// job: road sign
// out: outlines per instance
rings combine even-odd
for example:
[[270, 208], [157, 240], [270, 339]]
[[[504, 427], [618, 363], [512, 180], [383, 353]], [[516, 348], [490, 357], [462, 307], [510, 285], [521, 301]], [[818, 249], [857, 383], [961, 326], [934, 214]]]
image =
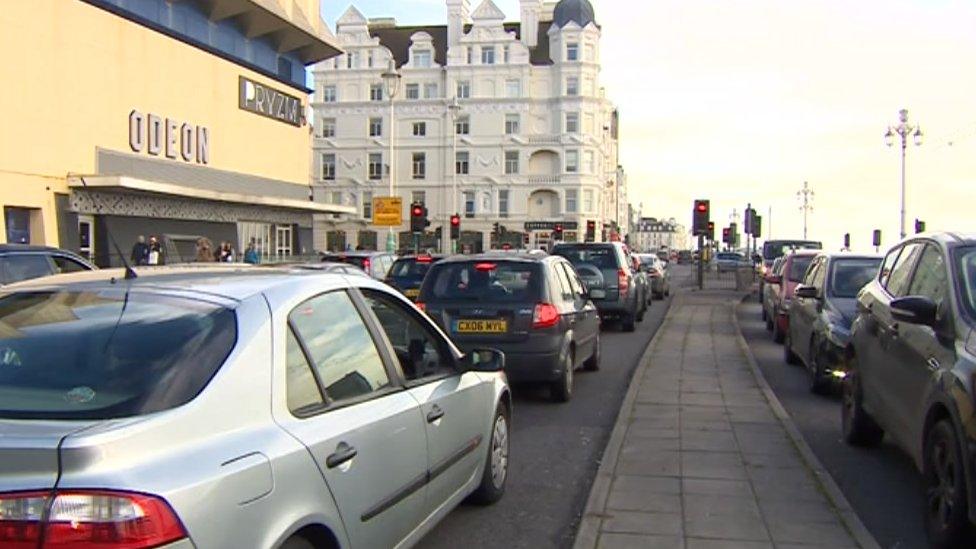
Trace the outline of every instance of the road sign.
[[402, 225], [402, 198], [398, 197], [373, 197], [373, 225], [381, 227], [396, 227]]

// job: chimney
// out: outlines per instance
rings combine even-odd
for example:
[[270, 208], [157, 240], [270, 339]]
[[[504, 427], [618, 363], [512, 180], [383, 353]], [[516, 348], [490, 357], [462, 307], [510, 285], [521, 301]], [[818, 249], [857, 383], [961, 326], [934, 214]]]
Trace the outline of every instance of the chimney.
[[520, 0], [520, 17], [521, 25], [520, 40], [527, 48], [532, 48], [537, 47], [539, 18], [542, 7], [542, 0]]
[[464, 31], [464, 24], [471, 24], [471, 12], [469, 0], [446, 0], [448, 16], [448, 48], [452, 47], [458, 44]]

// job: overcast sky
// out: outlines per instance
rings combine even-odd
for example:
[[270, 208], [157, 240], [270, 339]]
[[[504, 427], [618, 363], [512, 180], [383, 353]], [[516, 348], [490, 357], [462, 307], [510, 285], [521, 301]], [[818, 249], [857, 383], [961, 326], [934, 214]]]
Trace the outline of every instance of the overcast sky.
[[[840, 247], [844, 232], [851, 232], [854, 248], [869, 248], [871, 229], [882, 228], [886, 245], [898, 240], [900, 164], [898, 147], [885, 148], [883, 137], [887, 125], [896, 123], [899, 108], [907, 108], [926, 134], [923, 146], [908, 148], [908, 233], [916, 217], [926, 220], [928, 229], [976, 231], [976, 66], [976, 0], [592, 0], [602, 32], [602, 83], [621, 112], [621, 162], [629, 175], [631, 203], [643, 205], [644, 216], [673, 217], [689, 225], [692, 199], [711, 198], [713, 222], [726, 226], [733, 207], [741, 211], [750, 200], [766, 219], [771, 206], [774, 238], [801, 236], [803, 224], [796, 193], [807, 180], [815, 194], [809, 225], [810, 237], [824, 240], [828, 248]], [[355, 4], [367, 17], [394, 16], [400, 24], [445, 23], [446, 9], [444, 0], [362, 0]], [[323, 0], [323, 16], [331, 28], [349, 3]], [[518, 0], [495, 0], [509, 20], [518, 20]]]

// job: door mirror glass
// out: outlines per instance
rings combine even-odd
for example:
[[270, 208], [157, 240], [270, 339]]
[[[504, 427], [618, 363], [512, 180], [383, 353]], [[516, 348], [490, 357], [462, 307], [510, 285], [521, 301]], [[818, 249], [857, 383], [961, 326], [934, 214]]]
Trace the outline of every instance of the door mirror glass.
[[915, 324], [936, 327], [938, 306], [932, 299], [922, 296], [907, 296], [892, 300], [890, 306], [891, 313], [893, 318], [900, 321]]
[[461, 361], [463, 366], [466, 371], [490, 372], [498, 372], [504, 370], [505, 362], [505, 356], [503, 352], [495, 349], [475, 349], [462, 357]]
[[801, 285], [796, 288], [795, 292], [795, 296], [799, 298], [814, 299], [819, 299], [819, 293], [816, 287], [810, 286]]

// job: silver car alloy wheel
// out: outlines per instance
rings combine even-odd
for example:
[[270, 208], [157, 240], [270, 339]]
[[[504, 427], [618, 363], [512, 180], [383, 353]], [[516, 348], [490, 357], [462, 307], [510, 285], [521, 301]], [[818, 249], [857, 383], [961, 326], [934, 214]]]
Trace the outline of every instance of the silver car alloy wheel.
[[492, 481], [496, 488], [501, 488], [504, 484], [507, 473], [508, 456], [509, 446], [507, 420], [503, 414], [499, 414], [496, 419], [492, 434], [491, 463], [490, 462]]

